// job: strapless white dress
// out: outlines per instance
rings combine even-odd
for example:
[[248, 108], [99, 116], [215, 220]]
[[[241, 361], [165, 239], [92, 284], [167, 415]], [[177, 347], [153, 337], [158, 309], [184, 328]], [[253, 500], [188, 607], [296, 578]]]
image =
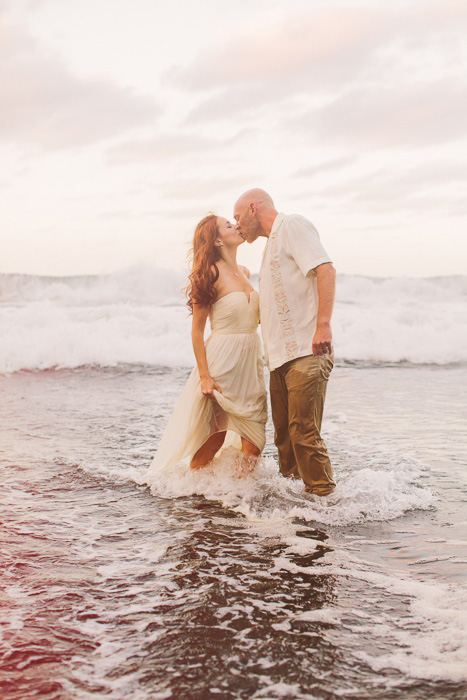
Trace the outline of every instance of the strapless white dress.
[[267, 394], [264, 379], [264, 369], [258, 332], [259, 316], [259, 294], [253, 290], [249, 296], [243, 292], [234, 292], [222, 297], [212, 305], [210, 312], [211, 333], [205, 343], [207, 362], [210, 374], [223, 392], [214, 391], [216, 401], [209, 400], [201, 393], [199, 373], [197, 367], [193, 369], [170, 418], [156, 454], [149, 468], [147, 482], [151, 485], [158, 472], [168, 469], [186, 458], [191, 458], [213, 433], [228, 430], [223, 448], [230, 445], [240, 447], [242, 435], [262, 451], [265, 443], [265, 426], [267, 418]]

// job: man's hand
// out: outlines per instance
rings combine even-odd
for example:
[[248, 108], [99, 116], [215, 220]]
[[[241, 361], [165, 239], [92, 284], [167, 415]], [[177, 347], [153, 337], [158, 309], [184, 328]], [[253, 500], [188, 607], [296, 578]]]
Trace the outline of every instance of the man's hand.
[[315, 334], [313, 338], [312, 345], [312, 349], [313, 355], [321, 355], [327, 352], [331, 353], [332, 345], [332, 333], [330, 323], [321, 323], [317, 325]]
[[216, 390], [220, 393], [222, 393], [221, 389], [215, 381], [210, 377], [205, 377], [201, 378], [201, 393], [211, 400], [215, 401], [214, 390]]

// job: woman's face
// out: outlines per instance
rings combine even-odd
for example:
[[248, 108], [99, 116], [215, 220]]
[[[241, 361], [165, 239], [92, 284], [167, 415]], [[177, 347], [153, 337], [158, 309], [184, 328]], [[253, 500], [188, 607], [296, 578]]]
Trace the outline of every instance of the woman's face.
[[230, 221], [223, 217], [217, 217], [218, 238], [216, 240], [217, 245], [222, 244], [227, 247], [236, 247], [245, 241], [240, 234], [237, 224], [232, 224]]

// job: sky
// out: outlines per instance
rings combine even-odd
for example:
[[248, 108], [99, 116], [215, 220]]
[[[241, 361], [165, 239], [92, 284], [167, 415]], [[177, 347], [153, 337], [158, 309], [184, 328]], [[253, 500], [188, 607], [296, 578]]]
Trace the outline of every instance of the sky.
[[[258, 186], [269, 191], [279, 211], [303, 214], [314, 223], [339, 273], [375, 276], [435, 276], [467, 273], [467, 7], [464, 0], [285, 0], [0, 0], [0, 272], [52, 275], [103, 274], [141, 264], [176, 269], [184, 268], [195, 223], [211, 210], [232, 220], [234, 200], [245, 190]], [[255, 272], [259, 269], [265, 238], [239, 248], [238, 260]]]

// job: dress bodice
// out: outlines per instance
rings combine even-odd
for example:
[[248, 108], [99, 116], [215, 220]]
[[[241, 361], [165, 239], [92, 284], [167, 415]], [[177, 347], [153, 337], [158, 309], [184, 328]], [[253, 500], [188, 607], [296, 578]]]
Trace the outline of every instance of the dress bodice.
[[257, 290], [253, 290], [248, 297], [245, 292], [233, 292], [226, 295], [217, 300], [212, 306], [209, 315], [211, 327], [211, 332], [214, 334], [223, 333], [221, 334], [252, 333], [256, 332], [259, 322], [259, 296]]

